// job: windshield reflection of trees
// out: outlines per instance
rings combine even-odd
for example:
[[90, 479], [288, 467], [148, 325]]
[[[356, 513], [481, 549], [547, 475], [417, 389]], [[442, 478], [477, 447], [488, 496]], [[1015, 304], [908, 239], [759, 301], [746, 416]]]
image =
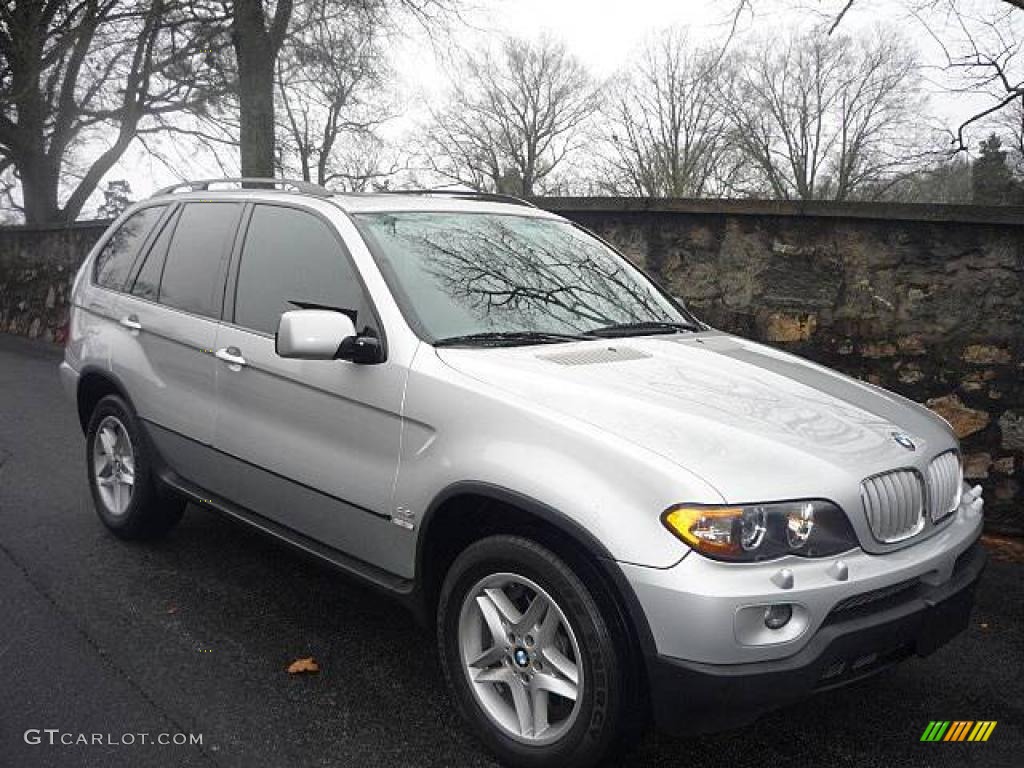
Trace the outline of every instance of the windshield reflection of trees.
[[420, 252], [424, 269], [451, 300], [480, 320], [488, 328], [585, 332], [603, 326], [621, 323], [672, 319], [652, 288], [636, 277], [598, 241], [586, 241], [567, 224], [510, 217], [474, 215], [422, 222], [416, 234], [407, 235], [407, 244]]

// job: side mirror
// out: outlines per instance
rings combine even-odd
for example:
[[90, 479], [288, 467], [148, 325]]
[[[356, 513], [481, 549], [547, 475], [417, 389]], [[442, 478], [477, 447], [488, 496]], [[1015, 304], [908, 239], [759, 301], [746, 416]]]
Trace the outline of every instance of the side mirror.
[[276, 337], [276, 353], [284, 358], [315, 360], [332, 360], [337, 358], [343, 342], [350, 340], [356, 342], [356, 333], [353, 322], [346, 314], [334, 311], [309, 309], [284, 312], [281, 317]]
[[373, 336], [363, 335], [357, 335], [345, 339], [339, 347], [337, 357], [358, 364], [375, 364], [383, 362], [384, 358], [382, 346], [379, 339]]

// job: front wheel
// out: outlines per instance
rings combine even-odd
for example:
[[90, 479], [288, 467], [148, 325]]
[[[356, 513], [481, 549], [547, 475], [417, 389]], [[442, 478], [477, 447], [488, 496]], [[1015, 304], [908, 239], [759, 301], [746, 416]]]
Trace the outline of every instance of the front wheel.
[[627, 688], [614, 639], [594, 597], [567, 564], [549, 550], [526, 538], [494, 535], [471, 545], [455, 560], [444, 582], [438, 612], [438, 634], [444, 673], [460, 711], [483, 742], [507, 764], [535, 768], [592, 765], [605, 754], [617, 737]]

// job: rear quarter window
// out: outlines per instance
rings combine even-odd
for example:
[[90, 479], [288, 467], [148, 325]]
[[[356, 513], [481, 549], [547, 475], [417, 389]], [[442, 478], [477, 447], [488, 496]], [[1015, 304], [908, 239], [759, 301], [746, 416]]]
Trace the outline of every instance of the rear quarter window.
[[177, 214], [171, 214], [164, 223], [161, 230], [154, 239], [130, 289], [131, 294], [154, 302], [158, 300], [160, 279], [162, 274], [171, 237], [174, 232], [177, 218]]
[[124, 221], [113, 235], [106, 243], [96, 258], [94, 266], [94, 282], [102, 287], [118, 290], [123, 288], [138, 253], [150, 232], [165, 210], [166, 206], [152, 206], [139, 210]]

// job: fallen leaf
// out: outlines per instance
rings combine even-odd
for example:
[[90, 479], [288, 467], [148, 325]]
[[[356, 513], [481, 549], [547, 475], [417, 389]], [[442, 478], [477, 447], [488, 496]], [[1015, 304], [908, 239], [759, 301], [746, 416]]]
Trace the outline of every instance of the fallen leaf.
[[295, 660], [287, 667], [287, 672], [292, 675], [304, 673], [315, 673], [319, 671], [319, 666], [313, 657], [307, 657]]

